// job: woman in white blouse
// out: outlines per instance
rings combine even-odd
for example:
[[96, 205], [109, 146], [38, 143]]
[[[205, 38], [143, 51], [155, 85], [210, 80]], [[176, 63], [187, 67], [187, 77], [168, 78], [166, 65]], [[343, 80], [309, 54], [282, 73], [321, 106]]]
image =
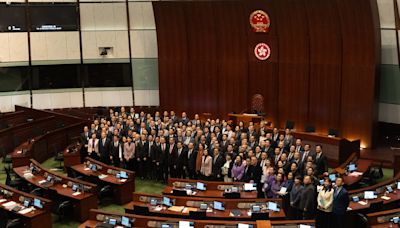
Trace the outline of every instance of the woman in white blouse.
[[233, 180], [231, 176], [231, 172], [232, 166], [233, 164], [232, 159], [230, 154], [227, 154], [226, 157], [226, 161], [222, 168], [220, 169], [222, 170], [221, 172], [224, 177], [224, 182], [232, 182]]
[[333, 226], [331, 225], [332, 221], [332, 218], [331, 220], [332, 214], [333, 198], [334, 190], [332, 186], [331, 180], [327, 177], [325, 177], [323, 185], [323, 188], [319, 191], [317, 199], [317, 205], [318, 203], [317, 210], [316, 223], [316, 227], [325, 227], [329, 228]]

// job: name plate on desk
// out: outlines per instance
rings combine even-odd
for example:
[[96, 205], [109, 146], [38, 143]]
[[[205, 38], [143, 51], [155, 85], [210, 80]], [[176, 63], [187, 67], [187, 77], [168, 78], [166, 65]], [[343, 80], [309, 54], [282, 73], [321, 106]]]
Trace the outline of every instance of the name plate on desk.
[[71, 195], [76, 196], [77, 196], [81, 194], [81, 192], [75, 192]]
[[387, 196], [382, 196], [381, 199], [386, 200], [390, 200], [391, 198]]
[[365, 206], [366, 204], [367, 206], [367, 202], [361, 201], [357, 202], [361, 205]]
[[98, 176], [100, 178], [98, 179], [103, 179], [109, 176], [107, 175], [102, 174]]

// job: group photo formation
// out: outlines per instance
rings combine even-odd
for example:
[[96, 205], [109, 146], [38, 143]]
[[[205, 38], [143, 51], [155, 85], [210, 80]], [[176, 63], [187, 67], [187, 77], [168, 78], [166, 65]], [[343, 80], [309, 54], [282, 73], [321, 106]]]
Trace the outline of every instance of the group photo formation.
[[400, 224], [400, 0], [106, 0], [0, 0], [0, 228], [301, 228], [397, 228]]

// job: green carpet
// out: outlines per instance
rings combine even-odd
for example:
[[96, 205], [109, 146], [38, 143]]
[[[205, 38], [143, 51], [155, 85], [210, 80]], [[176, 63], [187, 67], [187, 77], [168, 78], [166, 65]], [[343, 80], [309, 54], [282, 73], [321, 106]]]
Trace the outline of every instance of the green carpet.
[[[165, 186], [163, 183], [159, 182], [143, 180], [138, 179], [135, 183], [136, 185], [136, 192], [142, 192], [152, 194], [161, 194], [161, 193]], [[58, 228], [65, 228], [78, 227], [79, 223], [75, 221], [57, 221], [57, 216], [53, 214], [53, 227]], [[119, 205], [113, 204], [109, 204], [107, 205], [99, 205], [99, 209], [110, 211], [123, 213], [124, 211], [123, 207]], [[49, 169], [55, 169], [59, 166], [59, 162], [56, 161], [52, 158], [45, 161], [42, 165]], [[383, 169], [384, 176], [376, 182], [380, 182], [389, 179], [393, 177], [393, 169]], [[4, 163], [0, 162], [0, 171], [1, 169], [0, 178], [0, 182], [5, 184], [6, 176], [4, 170]], [[62, 170], [55, 171], [60, 173], [66, 175]]]

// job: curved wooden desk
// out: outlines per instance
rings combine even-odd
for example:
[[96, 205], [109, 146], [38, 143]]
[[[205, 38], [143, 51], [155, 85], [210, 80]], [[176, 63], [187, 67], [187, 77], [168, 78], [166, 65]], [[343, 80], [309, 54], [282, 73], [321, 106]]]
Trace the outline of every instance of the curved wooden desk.
[[[19, 176], [33, 185], [39, 188], [43, 188], [45, 192], [48, 192], [48, 189], [55, 191], [59, 196], [67, 198], [71, 200], [74, 204], [74, 219], [81, 221], [85, 221], [89, 215], [89, 210], [93, 208], [97, 208], [97, 204], [96, 185], [76, 179], [67, 177], [48, 170], [43, 167], [39, 163], [32, 159], [31, 158], [31, 163], [40, 170], [38, 173], [27, 179], [25, 174], [29, 168], [29, 166], [23, 166], [14, 168], [14, 172]], [[44, 186], [40, 183], [45, 180], [47, 174], [49, 174], [60, 179], [52, 185], [48, 186]], [[79, 184], [84, 186], [87, 191], [80, 194], [76, 194], [71, 187], [72, 184]]]
[[[23, 222], [25, 227], [32, 228], [40, 227], [45, 228], [52, 228], [51, 206], [52, 202], [50, 200], [46, 199], [20, 191], [3, 184], [0, 184], [0, 210], [8, 214], [12, 214], [14, 218], [15, 217], [21, 218]], [[18, 212], [14, 212], [7, 209], [4, 205], [11, 202], [14, 202], [22, 206], [22, 202], [26, 199], [30, 201], [34, 199], [38, 199], [42, 202], [43, 208], [39, 208], [32, 206], [31, 207], [35, 209], [30, 212], [24, 213], [24, 211], [22, 210]], [[9, 194], [12, 193], [12, 196]]]
[[[135, 173], [132, 171], [112, 166], [110, 166], [88, 157], [86, 157], [86, 163], [84, 164], [75, 165], [70, 167], [73, 171], [84, 176], [85, 180], [90, 181], [94, 183], [98, 181], [111, 185], [113, 188], [114, 199], [116, 203], [121, 205], [126, 203], [131, 200], [131, 195], [135, 190]], [[114, 173], [122, 171], [128, 173], [128, 179], [118, 179]], [[93, 171], [88, 168], [88, 164], [94, 164], [99, 168], [95, 171]], [[100, 178], [102, 174], [107, 176], [103, 178]]]

